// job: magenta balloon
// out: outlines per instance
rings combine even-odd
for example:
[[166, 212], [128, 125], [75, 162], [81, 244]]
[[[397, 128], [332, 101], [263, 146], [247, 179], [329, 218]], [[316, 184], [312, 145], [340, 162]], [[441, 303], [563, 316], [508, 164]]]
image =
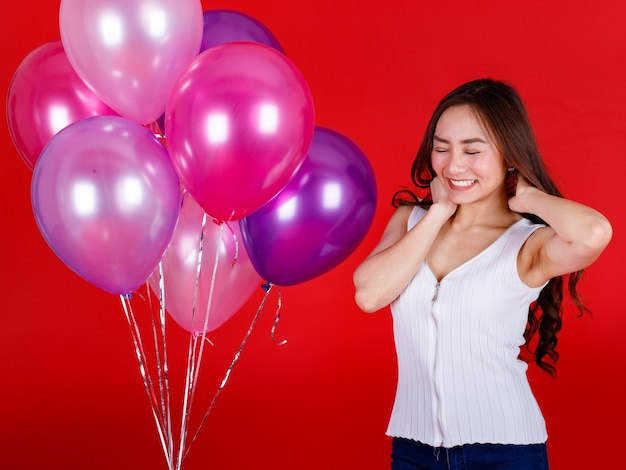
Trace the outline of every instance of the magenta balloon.
[[59, 19], [61, 38], [70, 62], [80, 77], [97, 93], [100, 98], [121, 115], [142, 124], [151, 123], [163, 114], [169, 93], [176, 79], [199, 52], [202, 35], [202, 6], [200, 0], [61, 0]]
[[280, 43], [273, 33], [264, 25], [259, 21], [248, 15], [236, 11], [216, 9], [203, 12], [203, 33], [200, 51], [204, 51], [214, 46], [229, 42], [252, 42], [266, 45], [284, 53], [284, 51]]
[[[199, 251], [204, 211], [187, 192], [184, 197], [179, 219], [172, 241], [162, 258], [165, 306], [169, 315], [185, 330], [194, 333], [203, 333], [213, 274], [216, 252], [219, 246], [218, 262], [210, 308], [207, 331], [213, 331], [237, 313], [260, 285], [262, 281], [252, 265], [241, 241], [241, 234], [237, 224], [221, 228], [209, 218], [205, 225], [202, 246], [202, 257], [197, 296], [194, 309]], [[150, 278], [149, 285], [158, 296], [160, 273], [158, 268]]]
[[34, 169], [32, 184], [32, 205], [37, 225], [48, 244], [65, 264], [84, 279], [112, 294], [129, 294], [145, 283], [159, 262], [172, 238], [180, 207], [180, 191], [178, 179], [165, 149], [149, 131], [133, 121], [117, 116], [96, 116], [73, 123], [54, 136], [43, 151]]
[[314, 113], [311, 93], [302, 75], [285, 55], [268, 46], [252, 43], [226, 43], [211, 48], [201, 53], [175, 84], [166, 109], [165, 124], [168, 146], [173, 163], [186, 189], [209, 215], [221, 221], [236, 220], [258, 209], [285, 187], [305, 158], [314, 129]]
[[284, 286], [298, 284], [314, 278], [330, 270], [346, 259], [358, 246], [368, 231], [374, 216], [377, 199], [376, 183], [372, 167], [364, 154], [351, 140], [335, 131], [316, 126], [310, 149], [304, 163], [290, 183], [273, 199], [263, 207], [240, 221], [244, 244], [254, 267], [263, 278], [275, 284]]
[[114, 111], [100, 100], [77, 75], [66, 56], [61, 41], [52, 41], [36, 48], [21, 62], [14, 74], [8, 90], [7, 101], [7, 120], [10, 133], [17, 150], [24, 161], [32, 170], [42, 150], [54, 135], [71, 123], [89, 117], [99, 115], [117, 115]]

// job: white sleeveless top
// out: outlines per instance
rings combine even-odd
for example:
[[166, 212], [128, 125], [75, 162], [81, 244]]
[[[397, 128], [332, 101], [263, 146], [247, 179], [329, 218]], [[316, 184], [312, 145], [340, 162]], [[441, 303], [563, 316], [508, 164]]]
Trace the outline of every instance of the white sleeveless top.
[[[544, 443], [547, 438], [545, 423], [526, 376], [527, 364], [518, 358], [528, 315], [529, 306], [538, 296], [542, 287], [530, 288], [520, 280], [517, 269], [518, 252], [526, 240], [540, 226], [522, 218], [508, 228], [501, 236], [483, 251], [446, 275], [439, 283], [425, 261], [407, 287], [391, 305], [395, 343], [398, 362], [398, 381], [395, 401], [387, 432], [389, 436], [409, 438], [432, 446], [451, 447], [468, 443], [521, 444]], [[408, 229], [412, 228], [427, 211], [416, 206], [409, 217]]]

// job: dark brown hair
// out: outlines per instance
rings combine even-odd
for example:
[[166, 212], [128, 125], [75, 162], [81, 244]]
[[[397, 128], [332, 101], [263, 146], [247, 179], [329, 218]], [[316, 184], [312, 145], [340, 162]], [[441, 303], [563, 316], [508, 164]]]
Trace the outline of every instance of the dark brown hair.
[[[435, 174], [431, 164], [431, 155], [433, 147], [433, 139], [437, 123], [444, 111], [453, 106], [469, 105], [480, 117], [504, 158], [507, 167], [512, 167], [532, 185], [551, 195], [562, 196], [549, 174], [539, 152], [529, 118], [522, 100], [514, 88], [501, 81], [485, 78], [463, 83], [443, 98], [436, 107], [427, 126], [423, 139], [412, 165], [412, 180], [416, 190], [403, 189], [393, 195], [392, 202], [395, 207], [402, 205], [418, 205], [426, 209], [432, 204], [429, 186]], [[537, 365], [551, 375], [556, 373], [555, 365], [559, 357], [557, 350], [557, 334], [562, 326], [563, 276], [552, 278], [541, 291], [537, 300], [529, 308], [528, 321], [525, 333], [526, 351], [532, 354]], [[568, 285], [569, 296], [581, 314], [588, 310], [582, 302], [576, 289], [583, 271], [569, 274]], [[521, 214], [535, 223], [548, 224], [534, 214]], [[535, 346], [531, 346], [531, 341], [536, 332], [538, 336]], [[511, 173], [506, 178], [514, 178]]]

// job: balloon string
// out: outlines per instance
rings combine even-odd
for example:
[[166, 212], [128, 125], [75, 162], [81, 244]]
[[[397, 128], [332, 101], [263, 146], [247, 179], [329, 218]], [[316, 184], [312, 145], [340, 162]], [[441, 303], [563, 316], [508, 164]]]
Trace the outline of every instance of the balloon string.
[[235, 254], [232, 262], [232, 266], [234, 266], [238, 260], [239, 254], [239, 245], [238, 238], [232, 227], [227, 223], [225, 223], [225, 224], [230, 231], [233, 239], [235, 251]]
[[214, 407], [217, 400], [222, 391], [225, 387], [229, 379], [235, 365], [239, 359], [248, 339], [251, 334], [268, 297], [270, 293], [272, 286], [271, 284], [264, 284], [262, 287], [266, 292], [256, 313], [253, 318], [251, 323], [238, 349], [219, 386], [208, 408], [187, 448], [184, 457], [186, 457], [192, 445], [196, 440], [206, 420]]
[[[186, 436], [187, 422], [189, 417], [188, 402], [190, 395], [189, 391], [192, 385], [191, 384], [195, 362], [195, 354], [197, 341], [194, 335], [190, 333], [188, 348], [187, 362], [181, 424], [180, 433], [180, 439], [176, 466], [176, 470], [180, 470], [182, 463], [184, 443]], [[200, 238], [197, 262], [196, 277], [191, 318], [191, 322], [193, 326], [197, 303], [203, 251], [204, 233], [207, 217], [205, 212], [202, 219]]]
[[[218, 242], [216, 246], [215, 256], [207, 306], [205, 314], [203, 329], [201, 336], [192, 332], [193, 340], [193, 348], [189, 351], [192, 356], [188, 362], [192, 366], [187, 370], [187, 383], [185, 397], [185, 403], [183, 411], [184, 419], [181, 425], [181, 437], [177, 465], [179, 469], [186, 454], [185, 449], [191, 409], [195, 395], [203, 352], [204, 351], [205, 341], [200, 341], [198, 349], [198, 342], [199, 338], [206, 339], [206, 335], [208, 328], [208, 324], [215, 286], [219, 261], [220, 250], [222, 242], [224, 223], [220, 223], [220, 230]], [[197, 274], [197, 286], [199, 283], [199, 277], [201, 269], [201, 256], [199, 256], [199, 264]], [[206, 222], [206, 214], [203, 215], [203, 234]], [[204, 235], [201, 238], [202, 241]]]
[[155, 348], [155, 360], [157, 368], [157, 374], [159, 390], [159, 394], [161, 409], [161, 421], [164, 426], [164, 435], [168, 450], [168, 465], [171, 469], [171, 444], [170, 427], [167, 423], [166, 401], [165, 392], [164, 376], [160, 356], [161, 356], [159, 343], [158, 332], [153, 312], [151, 296], [148, 296], [149, 310], [151, 314], [151, 323], [153, 339], [153, 343]]
[[[278, 297], [277, 302], [277, 307], [275, 312], [274, 321], [272, 326], [270, 335], [273, 342], [278, 346], [282, 346], [286, 344], [288, 340], [284, 339], [277, 344], [275, 334], [278, 324], [280, 320], [280, 313], [282, 305], [282, 297], [281, 292], [279, 287], [277, 287], [277, 293]], [[271, 288], [272, 283], [268, 283], [263, 285], [268, 287], [268, 289]]]
[[157, 413], [158, 405], [158, 401], [155, 394], [153, 384], [148, 371], [145, 351], [143, 345], [140, 332], [130, 302], [130, 296], [121, 295], [120, 297], [126, 318], [130, 328], [140, 371], [150, 403], [153, 415], [157, 428], [164, 453], [167, 460], [169, 463], [168, 447], [165, 442], [164, 429], [164, 424]]
[[[216, 250], [210, 287], [209, 296], [203, 328], [201, 336], [196, 334], [197, 339], [201, 338], [212, 344], [210, 340], [208, 340], [206, 336], [208, 328], [208, 324], [215, 286], [219, 261], [220, 250], [223, 234], [224, 222], [220, 226], [219, 241], [216, 246]], [[206, 341], [200, 341], [200, 346], [195, 369], [195, 375], [191, 392], [191, 399], [190, 403], [193, 403], [199, 374], [201, 361], [203, 356], [203, 352]]]
[[192, 312], [191, 320], [193, 325], [198, 298], [200, 281], [200, 277], [202, 262], [204, 239], [207, 216], [204, 212], [203, 217], [201, 224], [201, 230], [199, 246], [197, 261], [196, 274]]
[[[171, 406], [169, 380], [169, 373], [166, 334], [166, 314], [165, 303], [164, 270], [162, 260], [159, 264], [159, 321], [161, 329], [162, 353], [163, 356], [162, 369], [161, 368], [160, 356], [158, 344], [158, 336], [153, 314], [152, 320], [156, 352], [157, 364], [159, 371], [159, 379], [162, 407], [163, 419], [166, 424], [166, 429], [169, 454], [169, 468], [173, 469], [174, 448], [171, 417]], [[152, 307], [149, 311], [153, 312]]]
[[[209, 316], [212, 304], [219, 261], [220, 250], [222, 242], [223, 231], [225, 223], [221, 223], [218, 242], [216, 245], [215, 255], [208, 300], [207, 306], [205, 314], [205, 319], [201, 336], [205, 340], [208, 329]], [[197, 361], [196, 373], [193, 381], [194, 387], [192, 391], [192, 403], [195, 392], [195, 385], [197, 384], [200, 365], [203, 353], [203, 349], [206, 341], [200, 341], [200, 349]]]

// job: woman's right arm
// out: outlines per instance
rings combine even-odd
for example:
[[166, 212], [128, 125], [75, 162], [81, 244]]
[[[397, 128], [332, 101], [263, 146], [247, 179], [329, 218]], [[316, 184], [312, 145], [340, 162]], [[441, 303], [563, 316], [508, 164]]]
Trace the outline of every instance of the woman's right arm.
[[361, 310], [369, 313], [374, 312], [388, 305], [404, 290], [422, 264], [440, 229], [456, 210], [456, 206], [449, 204], [433, 204], [421, 220], [411, 230], [407, 231], [408, 218], [413, 206], [400, 206], [394, 213], [390, 219], [380, 241], [371, 253], [356, 269], [353, 276], [355, 288], [355, 302]]

